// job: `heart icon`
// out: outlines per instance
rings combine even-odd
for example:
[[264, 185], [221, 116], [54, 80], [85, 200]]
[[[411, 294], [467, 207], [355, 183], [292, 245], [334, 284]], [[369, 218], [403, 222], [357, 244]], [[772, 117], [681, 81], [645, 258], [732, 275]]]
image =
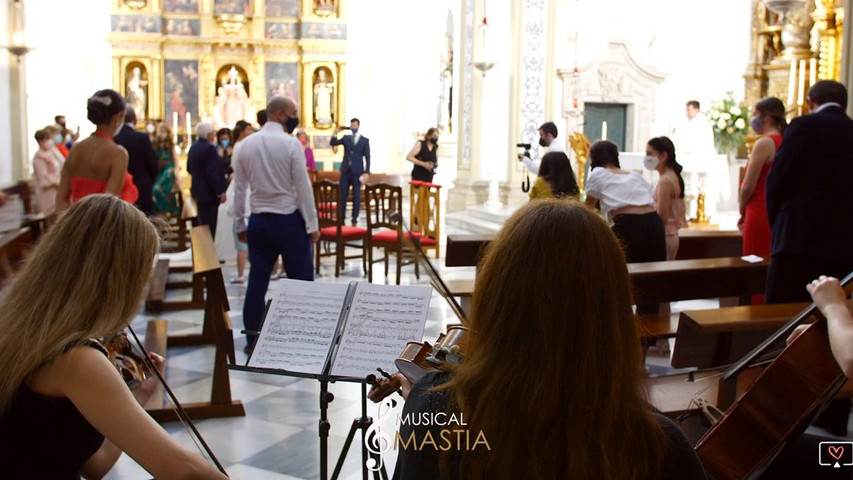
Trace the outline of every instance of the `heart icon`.
[[834, 458], [839, 461], [844, 452], [844, 447], [842, 446], [830, 446], [828, 449], [829, 454]]

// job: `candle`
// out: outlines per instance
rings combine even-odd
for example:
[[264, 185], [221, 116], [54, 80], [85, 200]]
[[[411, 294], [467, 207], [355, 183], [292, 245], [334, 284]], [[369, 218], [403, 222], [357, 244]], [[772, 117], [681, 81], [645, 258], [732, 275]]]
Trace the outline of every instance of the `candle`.
[[607, 122], [605, 121], [603, 121], [601, 125], [601, 138], [602, 140], [606, 140], [607, 138]]
[[805, 95], [806, 67], [806, 63], [805, 59], [801, 59], [799, 63], [799, 77], [798, 92], [797, 105], [801, 107], [804, 103]]
[[789, 78], [787, 104], [791, 108], [794, 104], [795, 100], [794, 96], [795, 94], [796, 72], [796, 61], [792, 60], [791, 62]]
[[817, 59], [811, 57], [809, 64], [809, 78], [810, 80], [809, 85], [810, 87], [816, 83], [817, 81], [818, 68], [817, 67]]
[[192, 127], [191, 116], [190, 112], [186, 112], [186, 127], [188, 138], [188, 139], [191, 137], [192, 133]]
[[176, 137], [178, 135], [179, 117], [178, 112], [174, 112], [173, 115], [173, 133]]

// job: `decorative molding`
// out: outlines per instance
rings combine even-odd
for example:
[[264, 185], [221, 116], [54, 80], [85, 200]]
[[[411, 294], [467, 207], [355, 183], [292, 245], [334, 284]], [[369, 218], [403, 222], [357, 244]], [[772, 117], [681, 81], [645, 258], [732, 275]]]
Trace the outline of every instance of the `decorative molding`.
[[463, 71], [464, 86], [462, 94], [462, 114], [463, 124], [461, 140], [463, 147], [460, 168], [469, 169], [471, 165], [472, 147], [471, 141], [472, 133], [473, 95], [473, 68], [472, 64], [474, 45], [474, 30], [475, 26], [474, 17], [474, 0], [466, 0], [464, 17], [465, 27], [464, 49], [466, 61], [460, 66]]
[[524, 143], [535, 144], [538, 137], [538, 128], [544, 121], [544, 109], [545, 55], [546, 39], [545, 35], [546, 5], [546, 0], [526, 0], [523, 15], [522, 71], [521, 136]]

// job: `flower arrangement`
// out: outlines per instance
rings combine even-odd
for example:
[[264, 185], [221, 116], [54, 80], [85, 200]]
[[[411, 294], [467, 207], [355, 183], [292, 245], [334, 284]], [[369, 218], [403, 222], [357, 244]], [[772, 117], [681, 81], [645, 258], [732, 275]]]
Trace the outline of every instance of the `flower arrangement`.
[[744, 143], [744, 135], [748, 134], [749, 122], [749, 108], [741, 105], [735, 100], [733, 92], [729, 91], [724, 99], [713, 102], [709, 114], [709, 119], [712, 125], [715, 136], [715, 144], [718, 152], [725, 154], [736, 152]]

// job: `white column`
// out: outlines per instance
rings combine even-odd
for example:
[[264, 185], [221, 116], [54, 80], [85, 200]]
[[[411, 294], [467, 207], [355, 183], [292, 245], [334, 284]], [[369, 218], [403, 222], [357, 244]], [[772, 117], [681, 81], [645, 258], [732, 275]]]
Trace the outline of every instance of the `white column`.
[[[10, 104], [11, 99], [10, 80], [10, 65], [14, 60], [14, 56], [5, 50], [0, 50], [0, 185], [9, 185], [12, 181], [12, 168], [11, 164], [12, 154], [12, 129], [11, 122], [12, 118]], [[7, 26], [8, 32], [8, 1], [4, 1], [0, 3], [0, 25]], [[3, 43], [8, 42], [6, 38], [0, 39]]]

